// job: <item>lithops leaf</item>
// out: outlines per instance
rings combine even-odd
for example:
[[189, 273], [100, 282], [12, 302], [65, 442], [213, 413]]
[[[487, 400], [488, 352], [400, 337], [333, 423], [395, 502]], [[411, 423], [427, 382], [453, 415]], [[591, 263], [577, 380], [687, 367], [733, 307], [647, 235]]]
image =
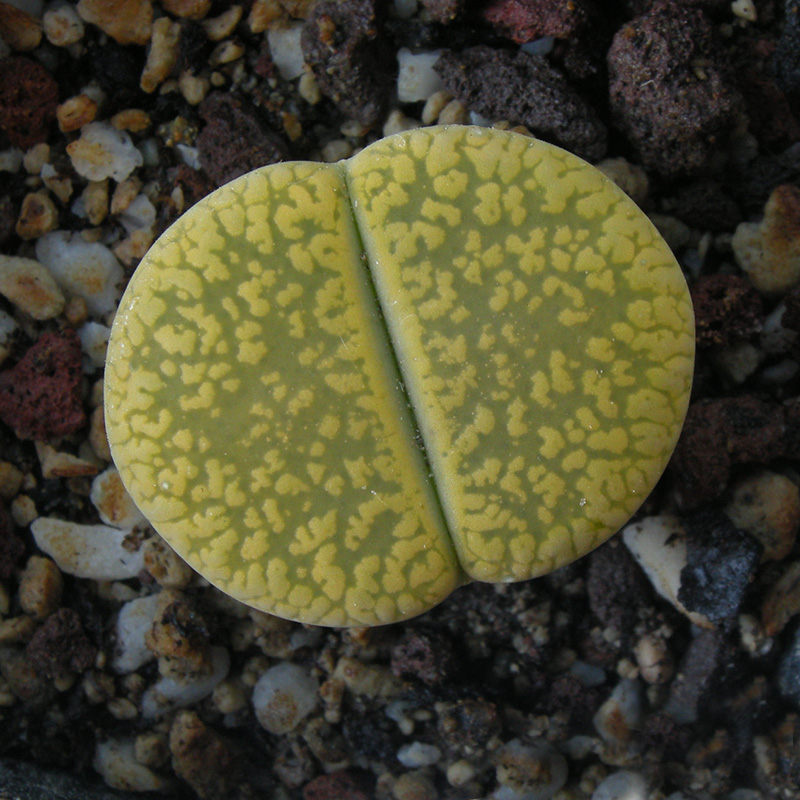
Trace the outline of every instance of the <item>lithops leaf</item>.
[[641, 504], [667, 464], [687, 407], [693, 360], [692, 309], [679, 267], [649, 221], [624, 194], [592, 167], [559, 149], [516, 134], [455, 126], [413, 131], [379, 141], [348, 161], [333, 165], [294, 163], [265, 167], [232, 182], [197, 204], [158, 240], [136, 272], [121, 302], [108, 349], [105, 409], [112, 453], [128, 491], [150, 521], [189, 563], [226, 593], [271, 613], [320, 624], [378, 624], [408, 617], [433, 606], [467, 578], [505, 582], [538, 575], [580, 556], [615, 532]]

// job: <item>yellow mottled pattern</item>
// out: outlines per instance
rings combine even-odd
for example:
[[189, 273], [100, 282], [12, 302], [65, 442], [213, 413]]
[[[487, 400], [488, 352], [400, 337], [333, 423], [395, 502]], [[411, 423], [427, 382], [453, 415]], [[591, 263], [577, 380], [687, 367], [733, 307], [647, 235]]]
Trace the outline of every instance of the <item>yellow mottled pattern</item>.
[[326, 625], [379, 624], [417, 614], [444, 598], [462, 579], [426, 466], [412, 435], [413, 425], [364, 264], [340, 169], [295, 163], [258, 171], [227, 185], [181, 218], [153, 247], [132, 280], [121, 303], [109, 347], [106, 377], [106, 411], [111, 449], [126, 486], [148, 519], [188, 562], [222, 590], [247, 603], [282, 616]]
[[130, 282], [112, 329], [105, 376], [107, 430], [114, 460], [132, 497], [159, 532], [208, 580], [239, 600], [269, 612], [310, 623], [353, 626], [386, 623], [422, 613], [466, 580], [518, 581], [552, 570], [587, 552], [616, 531], [642, 503], [666, 465], [687, 409], [693, 361], [693, 315], [681, 269], [646, 217], [597, 170], [559, 149], [517, 134], [449, 125], [412, 131], [379, 141], [339, 165], [288, 163], [258, 169], [202, 199], [155, 243]]
[[[649, 221], [615, 185], [578, 158], [544, 143], [508, 133], [464, 127], [422, 130], [378, 142], [349, 161], [348, 177], [358, 222], [403, 378], [412, 400], [447, 521], [464, 570], [474, 579], [492, 581], [519, 580], [547, 572], [587, 552], [616, 531], [641, 504], [665, 467], [685, 416], [693, 366], [693, 313], [679, 266]], [[403, 163], [403, 204], [388, 204], [384, 196], [397, 179], [397, 163]]]

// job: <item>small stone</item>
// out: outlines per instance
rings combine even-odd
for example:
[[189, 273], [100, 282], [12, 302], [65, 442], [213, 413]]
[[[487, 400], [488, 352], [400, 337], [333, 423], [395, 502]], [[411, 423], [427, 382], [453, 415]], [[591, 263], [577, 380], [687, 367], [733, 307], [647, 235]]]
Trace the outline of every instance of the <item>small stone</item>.
[[72, 176], [64, 172], [60, 172], [50, 163], [43, 165], [40, 176], [46, 188], [50, 190], [58, 199], [61, 203], [66, 204], [72, 196], [73, 190]]
[[648, 783], [642, 775], [628, 770], [621, 770], [613, 773], [599, 783], [591, 794], [591, 800], [621, 800], [648, 797]]
[[82, 176], [92, 181], [100, 181], [110, 176], [119, 182], [125, 180], [134, 170], [142, 165], [143, 157], [126, 132], [118, 130], [106, 122], [91, 122], [83, 128], [80, 138], [67, 145], [67, 152], [76, 171]]
[[417, 768], [434, 765], [438, 762], [442, 754], [437, 746], [421, 742], [412, 742], [401, 747], [397, 753], [397, 760], [404, 766], [410, 768]]
[[106, 433], [103, 407], [101, 406], [93, 410], [90, 418], [89, 435], [89, 442], [95, 454], [101, 459], [107, 462], [112, 461]]
[[98, 470], [97, 465], [70, 453], [61, 452], [42, 442], [36, 442], [35, 445], [42, 475], [45, 479], [72, 478], [96, 475]]
[[395, 800], [438, 800], [439, 794], [434, 784], [428, 776], [421, 771], [413, 771], [415, 772], [403, 773], [397, 777], [392, 788], [392, 795]]
[[761, 332], [763, 317], [763, 303], [758, 293], [747, 279], [740, 276], [722, 273], [699, 277], [691, 286], [691, 296], [695, 311], [696, 327], [696, 339], [699, 347], [716, 347], [727, 346], [735, 342], [747, 339]]
[[65, 299], [51, 273], [39, 262], [33, 259], [0, 255], [0, 293], [20, 310], [37, 320], [49, 320], [59, 315], [64, 307]]
[[237, 41], [231, 40], [227, 40], [220, 43], [214, 48], [209, 56], [209, 65], [215, 68], [223, 65], [230, 64], [243, 56], [245, 52], [245, 48], [243, 44]]
[[702, 627], [712, 627], [711, 621], [701, 613], [687, 609], [679, 599], [682, 573], [688, 562], [687, 553], [686, 532], [681, 522], [677, 517], [665, 515], [648, 517], [624, 527], [622, 534], [623, 541], [643, 570], [658, 594], [670, 602], [680, 611], [690, 618], [693, 623]]
[[69, 98], [57, 107], [56, 113], [59, 129], [63, 132], [69, 132], [74, 131], [95, 120], [98, 108], [97, 102], [84, 93]]
[[154, 659], [155, 655], [146, 643], [146, 637], [152, 626], [161, 603], [158, 593], [142, 597], [136, 598], [125, 603], [118, 613], [115, 626], [115, 647], [111, 664], [114, 671], [120, 674], [132, 673], [148, 662]]
[[496, 750], [492, 757], [496, 770], [497, 781], [509, 790], [504, 796], [508, 798], [520, 797], [529, 800], [548, 800], [565, 785], [568, 775], [567, 759], [546, 742], [538, 740], [528, 745], [519, 739], [512, 739]]
[[0, 58], [0, 129], [5, 132], [12, 147], [27, 148], [46, 139], [51, 123], [55, 120], [58, 100], [58, 85], [44, 66], [38, 62], [26, 57]]
[[15, 229], [17, 234], [21, 239], [28, 240], [36, 239], [58, 227], [59, 217], [58, 211], [53, 201], [46, 192], [35, 192], [25, 195]]
[[209, 656], [209, 632], [206, 622], [188, 596], [176, 591], [164, 590], [158, 595], [159, 601], [153, 623], [145, 636], [145, 642], [150, 650], [157, 656], [181, 661], [181, 667], [188, 672], [196, 672], [207, 669], [210, 663]]
[[735, 527], [725, 515], [715, 510], [696, 512], [683, 520], [683, 526], [686, 531], [687, 563], [681, 572], [677, 600], [691, 613], [700, 614], [714, 624], [719, 624], [735, 616], [741, 604], [746, 590], [753, 577], [760, 560], [763, 548], [753, 537]]
[[155, 534], [143, 543], [145, 569], [159, 585], [165, 588], [181, 589], [186, 587], [191, 583], [195, 573], [175, 552], [162, 538]]
[[242, 6], [237, 4], [229, 7], [224, 12], [213, 18], [208, 18], [203, 21], [203, 28], [208, 39], [213, 42], [219, 42], [233, 34], [236, 27], [241, 19], [243, 11]]
[[437, 123], [442, 125], [449, 124], [466, 124], [469, 120], [469, 113], [465, 106], [457, 99], [452, 99], [440, 112], [437, 118]]
[[152, 120], [149, 114], [145, 110], [134, 108], [130, 108], [118, 112], [109, 120], [113, 127], [119, 130], [123, 130], [137, 133], [148, 129], [152, 124]]
[[106, 739], [96, 744], [93, 766], [109, 787], [123, 791], [160, 792], [167, 791], [171, 788], [170, 783], [136, 759], [134, 739]]
[[634, 648], [634, 652], [641, 677], [649, 684], [658, 685], [669, 682], [674, 674], [674, 666], [673, 659], [668, 646], [664, 638], [655, 634], [647, 634], [639, 639]]
[[34, 555], [29, 558], [20, 580], [19, 595], [20, 605], [23, 611], [38, 619], [44, 619], [56, 610], [60, 602], [63, 588], [63, 579], [60, 571], [54, 562], [50, 559]]
[[179, 76], [178, 83], [179, 88], [185, 100], [192, 106], [198, 105], [204, 100], [208, 93], [211, 86], [209, 79], [202, 76], [196, 76], [186, 70]]
[[75, 9], [72, 5], [64, 4], [49, 9], [44, 12], [42, 23], [45, 36], [52, 45], [59, 47], [66, 47], [80, 41], [84, 35], [84, 27], [83, 22]]
[[148, 43], [152, 32], [153, 6], [150, 0], [80, 0], [77, 6], [77, 12], [84, 21], [97, 26], [120, 45], [144, 45]]
[[83, 352], [85, 356], [84, 371], [89, 373], [104, 366], [107, 347], [110, 335], [110, 327], [90, 321], [82, 325], [78, 331], [81, 342]]
[[0, 460], [0, 499], [9, 500], [15, 496], [20, 491], [25, 476], [15, 465], [10, 462]]
[[209, 800], [225, 798], [247, 800], [257, 797], [259, 793], [250, 782], [248, 775], [252, 773], [253, 768], [231, 742], [219, 735], [214, 729], [207, 725], [192, 711], [182, 711], [177, 714], [171, 724], [169, 734], [169, 745], [173, 768], [178, 776], [192, 788], [199, 798]]
[[442, 80], [435, 70], [434, 66], [440, 55], [439, 51], [413, 53], [407, 48], [402, 48], [397, 52], [398, 66], [397, 88], [398, 100], [402, 103], [412, 103], [426, 100], [435, 93], [442, 90]]
[[42, 441], [66, 435], [82, 428], [86, 421], [81, 392], [82, 367], [80, 342], [75, 332], [68, 329], [60, 332], [44, 333], [15, 366], [0, 372], [0, 418], [15, 431], [20, 438]]
[[152, 35], [146, 63], [140, 79], [140, 87], [147, 93], [153, 93], [159, 85], [163, 83], [173, 70], [178, 60], [179, 42], [181, 35], [181, 26], [167, 17], [161, 17], [153, 23]]
[[130, 530], [145, 523], [145, 519], [133, 502], [121, 481], [116, 468], [111, 467], [95, 477], [92, 484], [90, 498], [104, 523], [123, 529]]
[[484, 749], [489, 741], [501, 732], [501, 723], [497, 708], [493, 703], [478, 699], [465, 699], [465, 700], [449, 703], [439, 709], [438, 731], [448, 746], [456, 752], [466, 756]]
[[641, 726], [643, 715], [643, 698], [640, 684], [636, 680], [624, 679], [618, 683], [606, 701], [600, 706], [593, 719], [594, 726], [604, 741], [612, 745], [626, 746], [633, 740]]
[[358, 696], [389, 698], [399, 693], [401, 684], [388, 668], [377, 664], [366, 664], [352, 657], [343, 656], [337, 663], [332, 676], [343, 680], [349, 691]]
[[800, 491], [796, 484], [783, 475], [766, 470], [762, 470], [736, 483], [730, 503], [723, 509], [736, 527], [747, 532], [763, 545], [763, 560], [782, 560], [792, 551], [800, 524]]
[[731, 242], [737, 263], [758, 290], [767, 295], [784, 293], [800, 281], [800, 189], [790, 184], [783, 184], [774, 189], [765, 206], [763, 219], [760, 223], [744, 222], [737, 227]]
[[195, 20], [202, 20], [209, 12], [211, 5], [211, 0], [162, 0], [161, 4], [166, 12], [178, 17]]
[[103, 243], [87, 241], [78, 233], [58, 230], [47, 234], [37, 239], [36, 254], [40, 262], [46, 266], [62, 289], [85, 300], [90, 312], [101, 318], [115, 310], [122, 292], [121, 287], [124, 275], [121, 265], [112, 252]]
[[78, 577], [102, 581], [123, 580], [137, 576], [143, 565], [142, 551], [129, 549], [126, 533], [105, 525], [87, 525], [45, 517], [40, 517], [31, 524], [31, 531], [38, 547], [52, 557], [62, 572]]
[[444, 90], [439, 90], [430, 95], [425, 102], [421, 115], [421, 122], [425, 125], [431, 125], [436, 122], [443, 111], [453, 99], [452, 95], [448, 92]]
[[33, 50], [40, 45], [42, 37], [41, 25], [33, 16], [25, 11], [15, 7], [13, 3], [3, 2], [0, 5], [0, 41], [5, 42], [13, 51], [24, 52]]
[[96, 650], [87, 637], [77, 613], [69, 608], [62, 608], [49, 616], [41, 627], [39, 627], [26, 648], [26, 653], [34, 667], [45, 676], [56, 679], [65, 677], [72, 673], [80, 673], [88, 669], [94, 664]]
[[287, 733], [297, 727], [299, 723], [313, 711], [317, 704], [318, 683], [308, 672], [297, 664], [284, 662], [272, 667], [263, 674], [254, 687], [252, 701], [256, 717], [263, 728], [275, 735]]

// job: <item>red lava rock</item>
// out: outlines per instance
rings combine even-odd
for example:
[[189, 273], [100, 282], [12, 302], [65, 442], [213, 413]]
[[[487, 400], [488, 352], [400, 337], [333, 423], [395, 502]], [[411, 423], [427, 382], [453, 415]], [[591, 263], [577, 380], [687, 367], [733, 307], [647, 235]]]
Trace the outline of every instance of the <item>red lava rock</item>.
[[759, 293], [746, 278], [736, 275], [719, 273], [699, 278], [691, 287], [691, 295], [695, 312], [696, 340], [699, 347], [726, 346], [735, 341], [746, 339], [760, 332], [763, 318], [763, 303]]
[[719, 149], [720, 141], [731, 129], [744, 104], [730, 77], [722, 48], [710, 23], [701, 11], [684, 7], [673, 0], [658, 0], [649, 11], [626, 24], [615, 36], [608, 55], [610, 97], [612, 113], [618, 127], [627, 137], [637, 152], [644, 166], [671, 178], [696, 174], [707, 170], [712, 154]]
[[519, 45], [543, 37], [567, 38], [585, 27], [593, 17], [595, 10], [592, 4], [584, 0], [575, 0], [566, 3], [561, 0], [493, 0], [483, 11], [484, 18], [497, 27]]
[[743, 218], [737, 204], [723, 189], [718, 183], [712, 180], [701, 179], [693, 182], [679, 190], [669, 201], [669, 206], [676, 217], [692, 227], [705, 231], [719, 232], [732, 231]]
[[444, 51], [435, 66], [447, 90], [457, 97], [464, 106], [491, 119], [501, 119], [528, 127], [533, 132], [588, 160], [599, 160], [606, 152], [606, 129], [590, 105], [573, 90], [565, 77], [543, 57], [497, 49], [481, 45], [458, 52]]
[[81, 428], [87, 422], [81, 398], [82, 354], [80, 339], [71, 328], [64, 331], [44, 333], [15, 366], [0, 372], [0, 419], [15, 431], [20, 438], [46, 441], [67, 435]]
[[318, 776], [309, 782], [303, 789], [303, 800], [370, 800], [371, 795], [362, 788], [359, 781], [345, 771], [340, 771]]
[[685, 424], [671, 463], [671, 470], [676, 480], [679, 502], [685, 508], [694, 508], [719, 496], [727, 486], [732, 465], [744, 463], [767, 463], [786, 450], [785, 431], [785, 415], [782, 407], [776, 403], [763, 401], [749, 395], [696, 403], [690, 406]]
[[6, 134], [12, 146], [26, 149], [46, 139], [50, 125], [55, 120], [58, 101], [58, 85], [43, 65], [36, 61], [23, 56], [0, 59], [0, 127]]
[[13, 574], [15, 568], [25, 549], [23, 540], [16, 534], [13, 523], [5, 507], [4, 503], [0, 502], [0, 580], [8, 580]]
[[256, 107], [221, 92], [212, 92], [202, 102], [199, 109], [201, 116], [208, 122], [196, 139], [200, 164], [216, 185], [221, 185], [252, 170], [265, 165], [275, 163], [288, 157], [288, 147], [281, 137], [270, 129]]
[[391, 654], [391, 666], [395, 675], [403, 677], [415, 677], [430, 685], [436, 685], [448, 679], [455, 669], [456, 661], [451, 642], [439, 632], [422, 632], [413, 630], [407, 632], [402, 641], [393, 647]]
[[604, 626], [614, 629], [622, 636], [631, 632], [637, 619], [638, 607], [630, 603], [630, 597], [648, 598], [648, 582], [628, 550], [618, 538], [613, 538], [590, 554], [586, 586], [591, 610]]
[[87, 637], [77, 613], [69, 608], [62, 608], [49, 616], [37, 630], [26, 648], [26, 654], [37, 671], [43, 675], [54, 679], [66, 677], [72, 673], [80, 673], [93, 666], [96, 655], [96, 650]]
[[389, 55], [392, 51], [383, 35], [382, 18], [378, 13], [384, 4], [371, 0], [350, 0], [345, 4], [327, 1], [316, 4], [306, 21], [302, 32], [301, 45], [305, 61], [314, 73], [321, 93], [332, 100], [344, 114], [357, 120], [365, 126], [372, 126], [383, 118], [390, 92], [394, 65]]

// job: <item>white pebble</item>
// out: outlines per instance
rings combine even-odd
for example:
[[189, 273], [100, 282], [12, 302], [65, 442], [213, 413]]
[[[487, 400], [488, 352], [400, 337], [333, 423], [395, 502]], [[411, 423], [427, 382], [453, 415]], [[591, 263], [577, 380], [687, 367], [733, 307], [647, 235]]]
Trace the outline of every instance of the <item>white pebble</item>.
[[145, 766], [137, 761], [135, 753], [135, 740], [133, 738], [120, 740], [111, 739], [100, 742], [96, 745], [93, 767], [102, 777], [106, 784], [112, 788], [127, 791], [162, 791], [169, 788], [169, 783]]
[[734, 15], [749, 22], [753, 22], [757, 21], [757, 11], [753, 0], [734, 0], [731, 4], [731, 9]]
[[110, 327], [91, 321], [82, 326], [78, 331], [84, 355], [87, 362], [84, 367], [84, 372], [90, 373], [104, 365], [107, 346], [110, 334]]
[[708, 618], [698, 612], [689, 612], [678, 599], [682, 570], [687, 564], [687, 552], [685, 531], [677, 517], [664, 515], [648, 517], [625, 527], [622, 534], [624, 542], [647, 576], [657, 593], [671, 603], [697, 625], [707, 628], [713, 627]]
[[17, 148], [13, 148], [0, 151], [0, 172], [6, 172], [15, 173], [20, 170], [23, 162], [23, 151]]
[[45, 36], [52, 45], [61, 47], [74, 44], [82, 39], [84, 35], [84, 24], [73, 5], [63, 4], [46, 10], [43, 17], [43, 28]]
[[441, 757], [441, 751], [436, 746], [419, 742], [413, 742], [403, 746], [397, 751], [397, 759], [404, 766], [410, 768], [415, 768], [429, 766], [437, 763]]
[[123, 605], [118, 614], [115, 627], [116, 641], [112, 664], [114, 671], [120, 674], [127, 674], [135, 671], [155, 657], [153, 651], [147, 647], [145, 639], [152, 626], [160, 604], [159, 593], [131, 600]]
[[554, 47], [555, 41], [554, 37], [542, 37], [533, 41], [527, 42], [520, 46], [520, 50], [530, 55], [544, 56], [550, 53]]
[[227, 677], [230, 669], [230, 656], [226, 648], [219, 646], [211, 647], [211, 668], [206, 672], [187, 673], [180, 677], [173, 675], [169, 677], [163, 676], [152, 686], [145, 691], [141, 704], [142, 716], [147, 719], [159, 718], [179, 708], [185, 708], [211, 695], [218, 684]]
[[78, 232], [72, 235], [67, 231], [54, 231], [39, 238], [36, 245], [36, 256], [51, 272], [62, 289], [85, 300], [91, 314], [103, 317], [114, 310], [121, 295], [120, 285], [125, 277], [122, 267], [112, 252], [100, 242], [86, 242]]
[[106, 525], [87, 525], [46, 517], [40, 517], [31, 523], [31, 530], [38, 547], [53, 558], [62, 571], [73, 576], [101, 581], [123, 580], [135, 577], [144, 567], [142, 550], [131, 551], [125, 544], [127, 533]]
[[143, 194], [138, 194], [119, 217], [119, 219], [128, 234], [136, 230], [152, 228], [156, 220], [156, 210], [152, 203], [147, 196]]
[[318, 682], [301, 666], [286, 661], [270, 668], [260, 677], [253, 690], [252, 700], [256, 716], [263, 728], [276, 735], [286, 733], [294, 729], [317, 705]]
[[621, 770], [610, 775], [598, 784], [591, 796], [591, 800], [644, 800], [647, 796], [647, 783], [641, 775], [627, 770]]
[[270, 52], [273, 61], [283, 79], [292, 80], [304, 74], [304, 60], [300, 42], [303, 25], [299, 22], [286, 27], [271, 27], [267, 35]]
[[613, 744], [625, 745], [633, 739], [642, 722], [643, 710], [642, 692], [640, 686], [636, 681], [623, 679], [615, 688], [611, 694], [598, 710], [593, 719], [594, 726], [604, 741]]
[[145, 518], [136, 506], [125, 488], [115, 467], [110, 467], [93, 479], [90, 495], [90, 500], [98, 511], [103, 522], [114, 527], [129, 531], [135, 527], [145, 524]]
[[110, 177], [119, 182], [127, 179], [134, 170], [143, 164], [142, 154], [135, 146], [127, 132], [116, 129], [109, 122], [93, 122], [83, 126], [80, 138], [70, 143], [67, 147], [73, 166], [80, 175], [92, 181], [99, 181]]
[[401, 48], [398, 52], [398, 66], [397, 91], [399, 101], [405, 103], [424, 101], [435, 93], [443, 89], [442, 80], [433, 68], [440, 55], [440, 51], [431, 51], [414, 54], [407, 48]]

